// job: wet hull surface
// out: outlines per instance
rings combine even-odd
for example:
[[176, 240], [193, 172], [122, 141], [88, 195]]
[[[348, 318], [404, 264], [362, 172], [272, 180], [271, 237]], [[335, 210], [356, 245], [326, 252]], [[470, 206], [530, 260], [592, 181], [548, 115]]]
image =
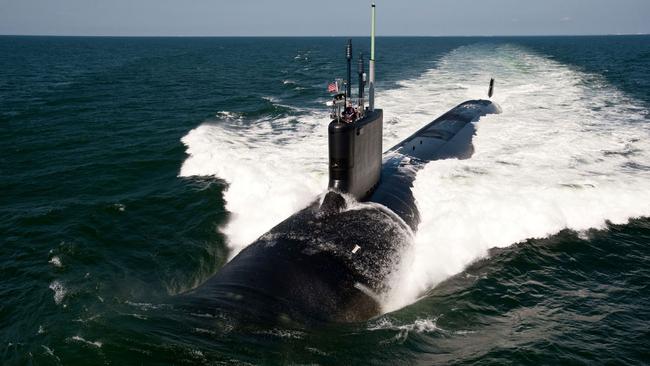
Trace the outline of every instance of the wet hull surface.
[[486, 100], [476, 100], [463, 103], [422, 128], [384, 154], [380, 182], [366, 202], [359, 202], [331, 191], [323, 197], [279, 224], [242, 251], [209, 280], [197, 288], [180, 296], [177, 300], [184, 306], [214, 313], [225, 312], [247, 320], [290, 323], [349, 322], [362, 321], [382, 313], [379, 298], [388, 288], [387, 280], [399, 262], [400, 254], [410, 242], [419, 222], [419, 215], [411, 190], [417, 171], [429, 161], [450, 158], [467, 159], [473, 154], [472, 137], [475, 133], [474, 123], [486, 114], [499, 112], [498, 106]]

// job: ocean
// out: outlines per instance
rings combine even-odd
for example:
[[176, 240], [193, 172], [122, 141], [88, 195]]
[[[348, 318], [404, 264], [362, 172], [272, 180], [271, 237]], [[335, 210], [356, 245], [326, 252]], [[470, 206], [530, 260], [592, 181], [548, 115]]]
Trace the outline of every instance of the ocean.
[[[276, 365], [293, 364], [358, 365], [649, 364], [650, 347], [650, 36], [554, 37], [380, 37], [377, 41], [377, 106], [384, 109], [384, 148], [388, 148], [462, 101], [486, 97], [489, 79], [496, 78], [494, 98], [504, 113], [483, 117], [477, 124], [472, 159], [433, 161], [419, 172], [413, 189], [422, 221], [381, 304], [386, 314], [362, 323], [291, 327], [236, 323], [213, 312], [188, 312], [173, 305], [174, 296], [200, 285], [253, 240], [325, 191], [327, 184], [327, 82], [344, 75], [344, 38], [146, 38], [1, 36], [0, 41], [0, 362], [4, 365]], [[354, 54], [370, 51], [368, 38], [353, 38]]]

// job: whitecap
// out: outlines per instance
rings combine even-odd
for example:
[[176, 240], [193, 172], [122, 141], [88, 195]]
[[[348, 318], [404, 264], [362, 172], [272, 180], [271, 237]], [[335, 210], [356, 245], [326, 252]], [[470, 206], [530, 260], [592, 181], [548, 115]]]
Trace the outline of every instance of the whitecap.
[[67, 292], [67, 290], [62, 282], [58, 280], [54, 280], [49, 286], [49, 287], [54, 293], [54, 300], [57, 305], [61, 304], [65, 297]]
[[103, 342], [95, 341], [89, 341], [85, 339], [80, 336], [74, 336], [70, 338], [68, 339], [70, 339], [77, 342], [80, 342], [89, 346], [95, 347], [97, 348], [101, 348], [103, 344], [101, 343]]
[[62, 263], [60, 259], [61, 258], [57, 256], [53, 256], [48, 262], [56, 267], [62, 267]]

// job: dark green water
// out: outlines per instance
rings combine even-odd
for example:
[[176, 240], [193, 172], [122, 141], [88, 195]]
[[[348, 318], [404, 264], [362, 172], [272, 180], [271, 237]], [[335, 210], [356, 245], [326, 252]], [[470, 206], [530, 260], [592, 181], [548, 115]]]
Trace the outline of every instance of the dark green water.
[[[218, 175], [222, 157], [217, 152], [204, 162], [188, 161], [188, 148], [208, 149], [217, 140], [219, 151], [235, 151], [258, 172], [286, 153], [327, 115], [324, 87], [333, 76], [342, 76], [342, 38], [111, 38], [0, 37], [0, 329], [0, 359], [5, 365], [263, 364], [647, 364], [650, 360], [650, 262], [650, 181], [650, 129], [650, 36], [628, 37], [476, 38], [379, 38], [379, 88], [395, 98], [384, 98], [386, 111], [402, 92], [409, 112], [432, 102], [436, 111], [424, 111], [422, 122], [460, 101], [453, 92], [430, 96], [417, 90], [469, 90], [473, 71], [455, 67], [457, 60], [471, 60], [497, 76], [497, 92], [509, 93], [528, 79], [566, 95], [558, 105], [548, 103], [539, 121], [567, 118], [560, 110], [578, 111], [571, 123], [587, 125], [578, 137], [581, 142], [610, 135], [625, 140], [620, 151], [595, 139], [589, 147], [601, 165], [584, 170], [613, 184], [592, 185], [594, 197], [577, 192], [563, 198], [568, 225], [535, 206], [520, 214], [534, 219], [502, 223], [494, 230], [529, 228], [515, 243], [495, 242], [488, 255], [475, 248], [463, 272], [426, 281], [434, 285], [410, 305], [367, 322], [310, 329], [267, 328], [253, 324], [237, 327], [224, 317], [185, 313], [171, 305], [170, 298], [203, 282], [223, 266], [233, 246], [223, 228], [231, 220], [253, 210], [277, 223], [284, 217], [270, 204], [243, 204], [227, 210], [225, 192], [248, 183], [246, 174]], [[507, 112], [527, 108], [542, 91], [504, 100], [504, 123], [524, 116]], [[180, 141], [192, 130], [203, 123], [215, 127], [202, 143]], [[285, 174], [270, 167], [260, 181], [285, 182]], [[598, 212], [596, 229], [573, 222], [591, 212]], [[558, 150], [576, 164], [582, 164], [569, 143]], [[562, 172], [550, 169], [537, 174], [566, 182]], [[543, 77], [548, 67], [560, 70], [556, 80]], [[256, 140], [266, 148], [262, 152], [243, 148]], [[539, 153], [529, 154], [530, 165], [543, 163]], [[586, 207], [584, 214], [572, 218], [569, 208]], [[230, 147], [220, 131], [235, 136]], [[315, 153], [314, 167], [326, 158]], [[570, 90], [559, 81], [573, 79]], [[616, 172], [605, 169], [615, 159]]]

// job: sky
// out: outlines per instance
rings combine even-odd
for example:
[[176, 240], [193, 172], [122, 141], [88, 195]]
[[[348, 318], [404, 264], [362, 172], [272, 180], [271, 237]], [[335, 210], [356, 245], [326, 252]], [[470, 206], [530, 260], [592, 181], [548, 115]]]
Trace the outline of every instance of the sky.
[[[0, 0], [0, 34], [12, 35], [163, 36], [359, 36], [368, 34], [370, 0], [167, 0]], [[650, 34], [650, 0], [377, 0], [377, 34], [385, 36], [411, 35], [426, 36], [562, 35], [616, 34]]]

